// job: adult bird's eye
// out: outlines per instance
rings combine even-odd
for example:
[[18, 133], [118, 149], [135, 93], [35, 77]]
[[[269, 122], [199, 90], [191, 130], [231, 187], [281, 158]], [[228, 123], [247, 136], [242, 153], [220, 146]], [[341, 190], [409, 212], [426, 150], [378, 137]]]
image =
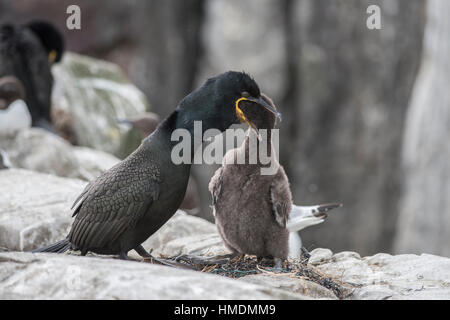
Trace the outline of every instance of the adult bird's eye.
[[242, 97], [248, 98], [249, 96], [250, 98], [250, 94], [246, 91], [242, 92]]

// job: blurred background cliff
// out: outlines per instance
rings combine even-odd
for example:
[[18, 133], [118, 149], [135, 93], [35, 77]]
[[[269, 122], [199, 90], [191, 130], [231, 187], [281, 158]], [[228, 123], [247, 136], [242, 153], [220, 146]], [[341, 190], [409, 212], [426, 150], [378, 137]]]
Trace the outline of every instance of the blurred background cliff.
[[[450, 1], [444, 0], [197, 0], [138, 1], [100, 0], [0, 0], [0, 21], [26, 22], [37, 18], [51, 21], [60, 28], [66, 39], [67, 50], [112, 62], [120, 66], [125, 74], [147, 97], [151, 110], [164, 117], [174, 109], [180, 99], [210, 76], [229, 70], [244, 70], [253, 75], [262, 88], [275, 102], [283, 114], [284, 121], [280, 123], [280, 161], [289, 176], [295, 203], [302, 205], [336, 201], [344, 203], [344, 208], [332, 213], [325, 223], [301, 233], [306, 248], [327, 247], [334, 251], [351, 250], [365, 255], [380, 252], [403, 253], [431, 253], [450, 256], [450, 132], [450, 92], [448, 88], [450, 73]], [[193, 174], [199, 186], [201, 202], [200, 216], [213, 221], [207, 184], [217, 166], [194, 166]], [[81, 8], [81, 30], [66, 29], [67, 7], [73, 3]], [[366, 25], [368, 6], [374, 4], [381, 8], [381, 30], [369, 30]]]

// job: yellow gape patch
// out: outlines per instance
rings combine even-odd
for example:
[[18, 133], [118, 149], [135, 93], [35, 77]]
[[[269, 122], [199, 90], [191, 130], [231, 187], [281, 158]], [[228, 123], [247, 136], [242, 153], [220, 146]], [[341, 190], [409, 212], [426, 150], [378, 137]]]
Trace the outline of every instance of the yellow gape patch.
[[242, 98], [237, 99], [235, 103], [235, 106], [236, 114], [238, 118], [241, 122], [244, 122], [250, 125], [250, 124], [246, 117], [242, 111], [239, 107], [239, 102], [243, 101], [244, 100], [248, 100], [248, 99], [244, 97], [240, 97]]
[[50, 52], [48, 56], [48, 59], [49, 63], [53, 63], [55, 61], [57, 54], [58, 53], [54, 50], [50, 51]]
[[238, 118], [242, 123], [246, 123], [247, 124], [254, 130], [257, 135], [259, 141], [263, 140], [262, 139], [257, 128], [253, 123], [249, 121], [243, 112], [239, 107], [239, 102], [246, 100], [250, 101], [252, 101], [244, 97], [240, 97], [242, 98], [237, 99], [235, 103], [235, 108], [236, 114]]

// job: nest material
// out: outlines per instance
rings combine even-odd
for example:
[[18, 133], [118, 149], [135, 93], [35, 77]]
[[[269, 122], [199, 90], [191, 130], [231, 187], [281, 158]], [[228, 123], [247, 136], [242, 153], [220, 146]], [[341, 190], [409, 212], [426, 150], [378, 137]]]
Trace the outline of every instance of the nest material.
[[[249, 275], [266, 273], [275, 276], [284, 276], [306, 280], [313, 282], [331, 291], [340, 299], [344, 299], [352, 295], [354, 286], [328, 276], [324, 274], [311, 265], [307, 264], [307, 259], [293, 260], [288, 260], [284, 261], [282, 269], [275, 268], [273, 259], [260, 259], [255, 256], [246, 256], [242, 257], [237, 257], [224, 264], [218, 265], [203, 265], [193, 264], [185, 261], [176, 263], [183, 265], [188, 268], [203, 272], [215, 274], [231, 278], [240, 278]], [[175, 257], [165, 257], [164, 261], [175, 261]]]

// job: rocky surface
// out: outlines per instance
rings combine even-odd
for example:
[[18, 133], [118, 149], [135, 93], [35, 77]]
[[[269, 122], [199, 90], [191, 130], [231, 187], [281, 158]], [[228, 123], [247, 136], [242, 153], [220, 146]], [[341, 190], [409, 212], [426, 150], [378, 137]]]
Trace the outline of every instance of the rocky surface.
[[412, 254], [392, 255], [381, 253], [371, 256], [361, 258], [357, 252], [342, 252], [332, 255], [328, 249], [317, 249], [311, 252], [311, 259], [319, 270], [335, 279], [351, 284], [356, 287], [351, 298], [358, 299], [450, 299], [450, 258], [443, 257], [426, 254], [416, 255]]
[[225, 254], [227, 252], [216, 229], [215, 225], [201, 218], [188, 215], [181, 211], [178, 211], [159, 231], [142, 244], [147, 250], [154, 249], [153, 253], [157, 255], [174, 256], [182, 254], [209, 255]]
[[6, 151], [13, 166], [17, 168], [22, 168], [63, 177], [76, 178], [88, 181], [91, 180], [120, 161], [118, 158], [105, 152], [85, 147], [75, 147], [62, 138], [42, 129], [36, 128], [28, 128], [15, 132], [0, 136], [0, 148]]
[[37, 254], [10, 252], [0, 254], [0, 299], [233, 299], [305, 299], [305, 296], [264, 286], [234, 280], [208, 274], [171, 268], [147, 263], [104, 258], [82, 257], [52, 254]]
[[27, 251], [60, 240], [66, 236], [71, 220], [70, 208], [76, 197], [84, 187], [86, 182], [80, 180], [57, 177], [50, 175], [19, 169], [0, 170], [0, 247], [4, 247], [10, 250], [22, 250]]
[[52, 98], [52, 102], [54, 110], [62, 110], [69, 113], [78, 144], [107, 152], [122, 158], [126, 156], [140, 144], [141, 140], [139, 133], [126, 126], [120, 126], [117, 120], [127, 118], [147, 111], [149, 107], [145, 95], [129, 81], [117, 65], [103, 61], [71, 53], [66, 53], [61, 64], [55, 65], [53, 69], [55, 80]]
[[291, 275], [278, 275], [258, 274], [256, 275], [250, 275], [240, 278], [241, 281], [267, 286], [273, 288], [295, 293], [304, 295], [312, 298], [323, 299], [330, 299], [335, 300], [337, 298], [332, 291], [314, 282], [304, 279], [300, 279]]
[[117, 164], [121, 160], [116, 157], [112, 155], [105, 152], [93, 149], [86, 147], [78, 147], [76, 146], [72, 148], [72, 151], [78, 164], [78, 169], [77, 173], [79, 178], [84, 180], [91, 181], [105, 171]]
[[[263, 273], [235, 279], [228, 279], [221, 276], [176, 269], [134, 261], [120, 261], [111, 257], [35, 254], [19, 252], [0, 253], [0, 298], [11, 299], [19, 298], [94, 299], [132, 299], [136, 298], [165, 299], [299, 299], [304, 298], [337, 299], [333, 292], [313, 282], [286, 274]], [[353, 288], [349, 299], [450, 299], [450, 259], [426, 254], [418, 255], [397, 255], [379, 254], [362, 258], [356, 252], [342, 252], [334, 254], [328, 249], [314, 249], [308, 263], [323, 275]], [[61, 239], [66, 235], [71, 222], [70, 206], [87, 182], [75, 179], [64, 178], [18, 169], [0, 170], [0, 251], [27, 251]], [[202, 255], [214, 255], [226, 252], [214, 225], [202, 219], [178, 212], [154, 235], [143, 244], [148, 249], [154, 249], [153, 254], [171, 256], [183, 253]], [[134, 252], [130, 252], [130, 256], [139, 258]]]
[[405, 122], [402, 149], [402, 171], [404, 178], [404, 186], [399, 205], [399, 216], [396, 222], [396, 231], [393, 252], [398, 253], [410, 252], [415, 253], [425, 252], [450, 257], [450, 150], [448, 140], [450, 132], [450, 91], [445, 89], [449, 84], [450, 64], [449, 58], [450, 44], [447, 36], [450, 31], [447, 14], [450, 10], [450, 1], [431, 0], [426, 2], [427, 21], [424, 39], [424, 50], [422, 58], [421, 70], [416, 80]]

